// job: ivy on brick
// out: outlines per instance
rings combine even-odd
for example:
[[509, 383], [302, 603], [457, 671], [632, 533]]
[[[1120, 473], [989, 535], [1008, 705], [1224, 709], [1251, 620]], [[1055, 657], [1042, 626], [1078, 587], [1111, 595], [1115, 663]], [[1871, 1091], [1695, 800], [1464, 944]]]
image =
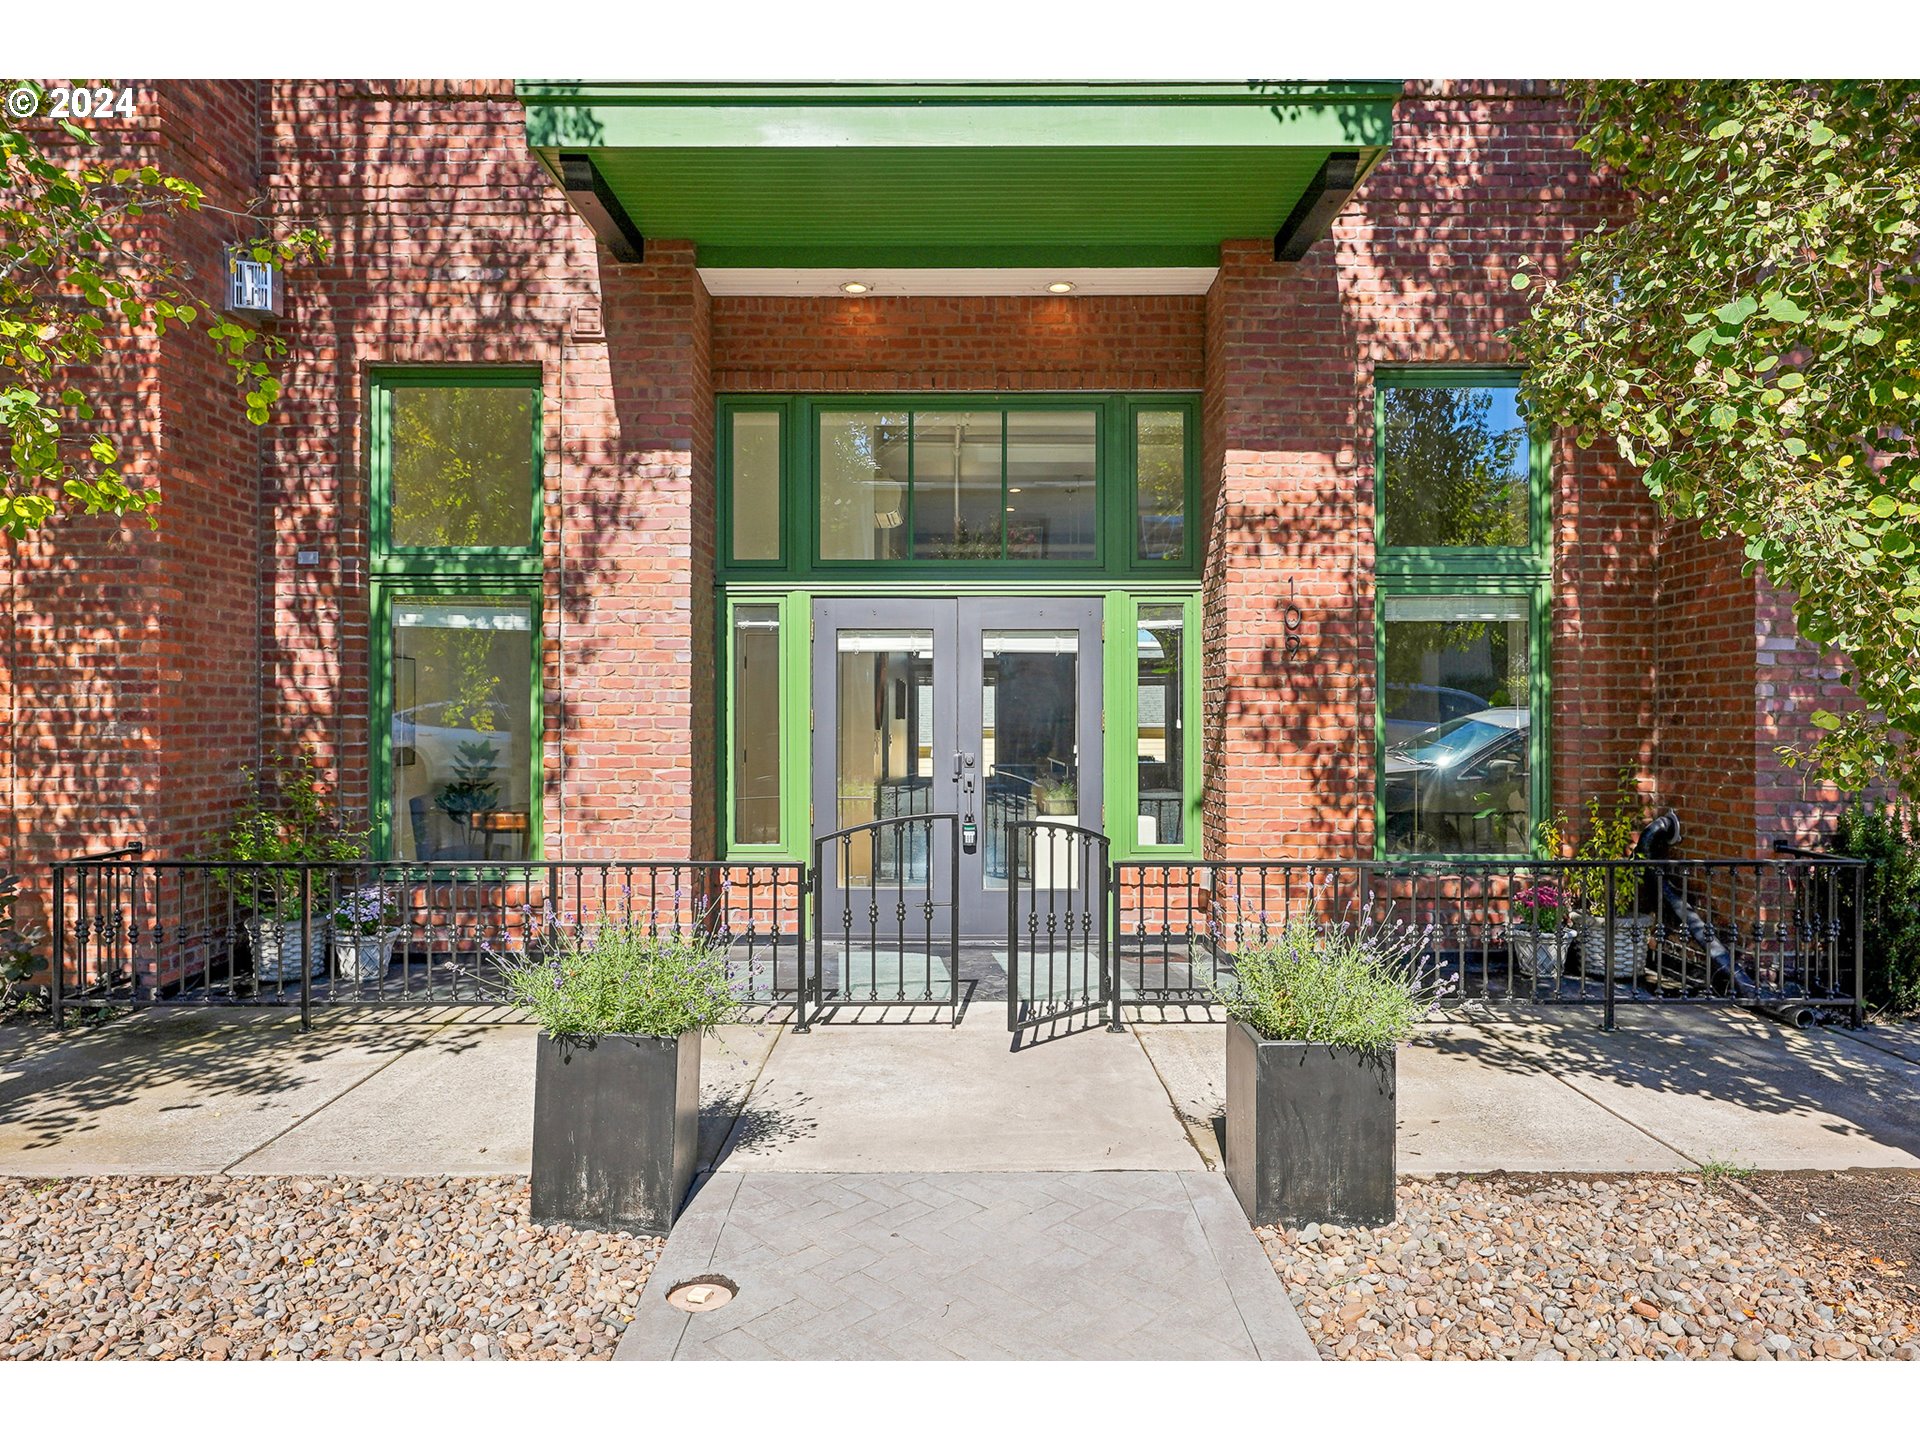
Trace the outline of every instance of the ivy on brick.
[[1584, 128], [1580, 148], [1624, 186], [1632, 205], [1624, 221], [1581, 238], [1558, 277], [1523, 259], [1513, 285], [1533, 293], [1530, 314], [1506, 333], [1527, 366], [1523, 393], [1534, 414], [1575, 431], [1583, 445], [1608, 437], [1670, 516], [1698, 522], [1709, 537], [1738, 537], [1748, 564], [1793, 595], [1799, 634], [1846, 657], [1860, 709], [1814, 712], [1817, 742], [1781, 752], [1850, 790], [1890, 779], [1920, 794], [1920, 450], [1915, 423], [1920, 366], [1920, 83], [1602, 81], [1569, 86]]
[[[132, 441], [110, 433], [90, 392], [87, 372], [127, 335], [156, 341], [175, 326], [199, 330], [231, 371], [250, 423], [264, 425], [281, 390], [276, 371], [288, 348], [282, 335], [217, 312], [187, 262], [165, 248], [168, 221], [184, 211], [229, 216], [256, 260], [284, 263], [325, 257], [328, 243], [313, 229], [268, 227], [258, 216], [211, 205], [198, 186], [148, 165], [105, 166], [88, 162], [96, 136], [68, 120], [58, 126], [80, 149], [72, 161], [49, 154], [35, 133], [0, 109], [0, 438], [0, 531], [21, 539], [71, 507], [88, 514], [152, 517], [161, 496], [153, 485], [132, 483], [123, 469], [123, 447]], [[0, 93], [30, 92], [45, 97], [32, 81], [0, 81]]]

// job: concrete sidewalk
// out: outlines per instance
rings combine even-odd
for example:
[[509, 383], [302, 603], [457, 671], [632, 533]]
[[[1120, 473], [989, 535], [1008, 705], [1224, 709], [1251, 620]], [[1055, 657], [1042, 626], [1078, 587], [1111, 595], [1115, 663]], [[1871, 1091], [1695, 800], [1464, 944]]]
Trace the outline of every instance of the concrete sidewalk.
[[[0, 1174], [26, 1176], [238, 1174], [380, 1176], [527, 1174], [531, 1156], [534, 1027], [477, 1006], [439, 1010], [322, 1015], [304, 1036], [292, 1015], [231, 1009], [144, 1012], [101, 1028], [61, 1037], [19, 1026], [0, 1028]], [[702, 1052], [702, 1162], [710, 1164], [733, 1129], [740, 1104], [777, 1034], [776, 1027], [728, 1026]]]
[[[1222, 1176], [1205, 1172], [772, 1174], [722, 1170], [711, 1178], [676, 1226], [616, 1354], [616, 1359], [911, 1360], [1315, 1360], [1317, 1353]], [[688, 1315], [666, 1302], [668, 1291], [683, 1281], [716, 1275], [738, 1286], [737, 1298], [712, 1311]]]
[[[1854, 1031], [1796, 1031], [1742, 1012], [1690, 1007], [1622, 1008], [1617, 1030], [1603, 1034], [1590, 1010], [1540, 1011], [1518, 1019], [1429, 1025], [1399, 1059], [1399, 1169], [1413, 1175], [1493, 1171], [1686, 1171], [1711, 1160], [1764, 1169], [1910, 1168], [1920, 1164], [1920, 1036], [1912, 1025]], [[1219, 1026], [1139, 1026], [1136, 1031], [1198, 1147], [1216, 1158], [1224, 1106], [1224, 1049]]]
[[[0, 1027], [0, 1174], [43, 1176], [218, 1173], [381, 1175], [525, 1173], [530, 1155], [533, 1028], [485, 1010], [323, 1016], [305, 1037], [290, 1016], [229, 1011], [151, 1012], [63, 1038], [23, 1026]], [[1429, 1027], [1401, 1056], [1400, 1166], [1405, 1173], [1683, 1169], [1714, 1159], [1770, 1169], [1920, 1166], [1920, 1028], [1798, 1033], [1736, 1012], [1624, 1010], [1619, 1031], [1603, 1035], [1587, 1011]], [[798, 1036], [774, 1026], [727, 1026], [703, 1053], [703, 1162], [748, 1172], [1196, 1170], [1217, 1163], [1225, 1039], [1218, 1025], [1141, 1025], [1125, 1036], [1092, 1030], [1013, 1053], [995, 1014], [980, 1010], [962, 1026], [822, 1026]]]

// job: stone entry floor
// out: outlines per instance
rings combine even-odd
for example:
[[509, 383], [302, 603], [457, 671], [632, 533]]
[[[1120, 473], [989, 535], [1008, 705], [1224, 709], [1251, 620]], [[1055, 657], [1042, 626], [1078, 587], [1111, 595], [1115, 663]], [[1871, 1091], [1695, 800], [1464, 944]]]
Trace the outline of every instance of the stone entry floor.
[[[841, 1174], [744, 1173], [723, 1170], [711, 1177], [676, 1226], [614, 1358], [622, 1360], [1140, 1360], [1315, 1359], [1314, 1349], [1221, 1175], [1209, 1172]], [[664, 1298], [681, 1281], [716, 1273], [737, 1284], [739, 1296], [716, 1310], [687, 1315]]]

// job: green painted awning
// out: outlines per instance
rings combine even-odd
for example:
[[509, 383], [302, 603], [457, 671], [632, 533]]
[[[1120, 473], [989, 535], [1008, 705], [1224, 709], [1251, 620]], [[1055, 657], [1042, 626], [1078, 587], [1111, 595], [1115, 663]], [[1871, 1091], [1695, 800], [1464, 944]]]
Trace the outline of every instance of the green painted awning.
[[588, 196], [582, 212], [607, 212], [640, 236], [694, 240], [704, 267], [1211, 266], [1225, 239], [1270, 237], [1326, 199], [1327, 173], [1361, 178], [1389, 144], [1399, 81], [1137, 84], [712, 85], [521, 81], [529, 143], [558, 176], [573, 164], [570, 192]]

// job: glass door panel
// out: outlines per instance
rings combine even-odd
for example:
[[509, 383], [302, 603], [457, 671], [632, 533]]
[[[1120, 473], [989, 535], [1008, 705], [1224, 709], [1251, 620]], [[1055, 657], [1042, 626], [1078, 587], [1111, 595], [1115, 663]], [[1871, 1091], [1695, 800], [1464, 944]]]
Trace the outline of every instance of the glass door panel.
[[[834, 739], [837, 801], [833, 828], [842, 829], [933, 811], [933, 689], [934, 639], [932, 630], [841, 629], [835, 634], [837, 723]], [[847, 880], [864, 885], [869, 879], [925, 885], [928, 859], [922, 833], [912, 831], [882, 832], [855, 848]]]
[[[979, 765], [983, 795], [983, 885], [990, 890], [1004, 889], [1015, 848], [1008, 843], [1007, 823], [1040, 817], [1079, 825], [1079, 632], [1073, 629], [993, 630], [982, 632], [982, 726]], [[1020, 879], [1030, 879], [1031, 857], [1022, 851]]]

